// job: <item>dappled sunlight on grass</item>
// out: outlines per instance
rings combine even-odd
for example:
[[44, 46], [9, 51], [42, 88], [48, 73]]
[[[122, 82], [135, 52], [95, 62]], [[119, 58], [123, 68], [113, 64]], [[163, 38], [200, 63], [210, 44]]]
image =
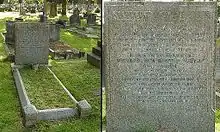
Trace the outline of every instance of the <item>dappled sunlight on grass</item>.
[[220, 132], [220, 123], [215, 123], [215, 132]]
[[70, 37], [73, 35], [69, 32], [64, 32], [64, 34], [69, 36]]
[[96, 39], [84, 38], [81, 37], [77, 35], [64, 30], [65, 29], [62, 29], [60, 35], [61, 33], [61, 41], [62, 41], [68, 44], [72, 47], [82, 51], [87, 52], [87, 53], [92, 51], [92, 47], [96, 47], [97, 41]]

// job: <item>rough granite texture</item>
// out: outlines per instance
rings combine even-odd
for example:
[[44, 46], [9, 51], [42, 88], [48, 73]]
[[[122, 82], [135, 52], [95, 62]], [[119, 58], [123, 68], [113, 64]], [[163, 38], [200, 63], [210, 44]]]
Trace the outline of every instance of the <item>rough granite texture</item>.
[[79, 116], [82, 118], [89, 116], [91, 112], [92, 107], [91, 106], [86, 100], [82, 100], [77, 103], [77, 107], [79, 110]]
[[7, 21], [6, 24], [6, 30], [7, 32], [5, 38], [6, 43], [13, 44], [14, 44], [14, 35], [15, 37], [14, 32], [14, 23], [16, 22], [12, 21]]
[[96, 23], [96, 15], [94, 14], [88, 14], [87, 23], [89, 25], [95, 25]]
[[22, 107], [24, 112], [24, 124], [26, 127], [31, 126], [37, 123], [37, 110], [35, 106], [30, 104], [26, 105], [27, 106]]
[[59, 25], [55, 24], [50, 24], [50, 39], [49, 37], [50, 42], [58, 41], [60, 38], [60, 29]]
[[104, 62], [107, 96], [107, 132], [152, 132], [158, 131], [175, 132], [214, 132], [215, 102], [214, 75], [215, 44], [217, 15], [216, 14], [216, 2], [105, 2], [104, 5], [104, 48]]
[[70, 25], [80, 25], [80, 20], [79, 11], [77, 7], [73, 12], [73, 16], [72, 14], [69, 19], [70, 23]]
[[16, 22], [15, 25], [15, 63], [16, 65], [33, 64], [43, 64], [47, 65], [48, 64], [49, 44], [49, 25], [48, 25], [45, 23], [32, 23]]

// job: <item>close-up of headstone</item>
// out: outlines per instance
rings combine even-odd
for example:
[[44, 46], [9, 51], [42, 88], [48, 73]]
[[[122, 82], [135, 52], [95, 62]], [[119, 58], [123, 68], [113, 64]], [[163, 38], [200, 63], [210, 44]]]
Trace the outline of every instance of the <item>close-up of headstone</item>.
[[107, 96], [107, 115], [106, 120], [107, 124], [106, 129], [107, 132], [201, 132], [215, 132], [215, 90], [214, 86], [215, 62], [215, 46], [217, 19], [216, 8], [218, 3], [214, 2], [132, 2], [104, 2], [104, 21], [103, 52], [105, 85]]

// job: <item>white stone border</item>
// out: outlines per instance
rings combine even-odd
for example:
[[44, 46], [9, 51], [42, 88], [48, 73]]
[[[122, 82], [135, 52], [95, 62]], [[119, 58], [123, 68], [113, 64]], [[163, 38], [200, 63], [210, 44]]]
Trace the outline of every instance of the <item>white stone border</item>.
[[72, 100], [72, 101], [76, 103], [76, 108], [63, 108], [49, 109], [39, 110], [32, 104], [31, 103], [29, 99], [21, 76], [19, 70], [19, 68], [23, 68], [18, 66], [17, 66], [12, 63], [11, 65], [14, 78], [16, 87], [18, 92], [19, 97], [23, 115], [23, 122], [24, 126], [28, 127], [36, 124], [38, 122], [36, 121], [45, 120], [57, 120], [74, 117], [78, 117], [78, 116], [82, 117], [86, 117], [90, 114], [91, 110], [91, 105], [85, 100], [77, 101], [71, 94], [68, 90], [56, 76], [48, 66], [48, 70], [52, 73], [55, 78], [59, 83], [62, 87], [67, 93]]

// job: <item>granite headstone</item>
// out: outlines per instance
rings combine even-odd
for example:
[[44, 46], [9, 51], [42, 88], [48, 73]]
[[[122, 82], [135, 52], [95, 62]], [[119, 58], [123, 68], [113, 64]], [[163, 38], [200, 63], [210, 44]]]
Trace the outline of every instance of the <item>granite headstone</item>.
[[80, 18], [79, 14], [80, 12], [78, 8], [75, 8], [73, 12], [73, 16], [72, 14], [69, 19], [70, 23], [70, 25], [80, 25]]
[[107, 132], [175, 132], [215, 132], [215, 97], [214, 80], [216, 25], [217, 20], [216, 11], [216, 2], [104, 2], [104, 61], [105, 83], [107, 95]]
[[15, 21], [7, 21], [6, 24], [6, 32], [7, 30], [5, 38], [6, 43], [10, 44], [14, 44], [14, 25]]
[[50, 24], [50, 39], [49, 37], [50, 42], [58, 41], [60, 38], [60, 28], [58, 24]]
[[16, 65], [35, 64], [39, 64], [46, 65], [48, 64], [49, 44], [49, 25], [45, 23], [30, 23], [20, 22], [16, 22], [15, 25], [15, 63]]
[[89, 13], [87, 17], [87, 24], [90, 25], [95, 25], [96, 23], [96, 14]]

